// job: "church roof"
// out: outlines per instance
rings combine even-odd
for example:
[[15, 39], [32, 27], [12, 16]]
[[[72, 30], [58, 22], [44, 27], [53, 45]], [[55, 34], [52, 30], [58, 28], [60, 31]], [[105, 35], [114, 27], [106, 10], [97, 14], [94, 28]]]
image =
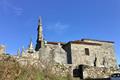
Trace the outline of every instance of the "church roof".
[[70, 41], [69, 43], [81, 44], [90, 45], [94, 45], [101, 46], [101, 44], [97, 43], [86, 42], [80, 41], [76, 40], [78, 41]]
[[90, 39], [85, 38], [81, 39], [81, 41], [88, 40], [93, 41], [104, 42], [111, 43], [115, 43], [112, 41], [108, 41], [102, 40]]
[[58, 45], [58, 43], [62, 44], [62, 45], [66, 44], [63, 42], [47, 42], [47, 44], [51, 44]]

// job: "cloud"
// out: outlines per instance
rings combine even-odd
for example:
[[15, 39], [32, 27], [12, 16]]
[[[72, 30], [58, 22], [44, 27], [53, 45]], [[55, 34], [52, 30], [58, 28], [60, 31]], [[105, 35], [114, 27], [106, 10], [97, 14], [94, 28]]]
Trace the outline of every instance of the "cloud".
[[21, 8], [14, 8], [14, 13], [19, 16], [20, 15], [24, 14], [23, 13], [23, 9]]
[[62, 34], [67, 31], [67, 30], [70, 26], [66, 24], [62, 24], [61, 22], [56, 22], [56, 23], [48, 25], [44, 28], [47, 30], [54, 31], [55, 33]]
[[23, 9], [20, 7], [18, 7], [14, 5], [7, 0], [0, 0], [0, 6], [1, 12], [2, 10], [4, 14], [5, 12], [5, 14], [9, 12], [9, 13], [13, 13], [15, 15], [19, 16], [23, 14]]

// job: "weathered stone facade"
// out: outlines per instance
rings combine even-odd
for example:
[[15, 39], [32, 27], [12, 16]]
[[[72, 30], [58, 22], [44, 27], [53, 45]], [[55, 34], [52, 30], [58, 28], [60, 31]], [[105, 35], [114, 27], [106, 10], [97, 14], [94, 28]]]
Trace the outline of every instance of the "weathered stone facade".
[[[92, 79], [97, 79], [98, 78], [99, 79], [104, 78], [108, 78], [112, 75], [110, 74], [116, 73], [120, 73], [120, 71], [118, 69], [114, 68], [98, 67], [96, 67], [84, 65], [80, 65], [78, 68], [79, 72], [80, 70], [80, 75], [77, 75], [77, 74], [74, 76], [78, 76], [82, 79], [89, 79], [87, 80]], [[75, 69], [74, 72], [75, 73]]]
[[[95, 40], [86, 39], [82, 40], [86, 42], [91, 42], [92, 43], [93, 42], [101, 44], [101, 46], [99, 50], [99, 56], [98, 54], [99, 60], [103, 60], [102, 61], [103, 64], [104, 62], [104, 66], [107, 67], [117, 67], [117, 64], [115, 55], [114, 42], [108, 41], [101, 41], [97, 40], [99, 41]], [[100, 61], [100, 62], [101, 62], [101, 61]]]
[[[91, 42], [86, 40], [82, 41], [83, 40], [79, 41], [74, 41], [70, 42], [66, 45], [64, 45], [64, 48], [67, 52], [69, 58], [71, 57], [72, 58], [67, 60], [72, 60], [67, 62], [69, 62], [73, 64], [80, 65], [78, 64], [90, 65], [88, 66], [103, 67], [112, 67], [116, 68], [117, 66], [115, 55], [114, 48], [114, 43], [110, 42], [98, 41], [91, 40]], [[85, 49], [87, 49], [88, 50], [88, 54], [86, 54]]]
[[117, 70], [113, 68], [105, 68], [97, 67], [93, 67], [87, 66], [89, 67], [84, 68], [83, 72], [84, 78], [104, 78], [102, 77], [107, 78], [109, 78], [109, 76], [112, 76], [110, 75], [117, 72]]
[[0, 54], [4, 54], [5, 52], [5, 46], [4, 45], [0, 45]]

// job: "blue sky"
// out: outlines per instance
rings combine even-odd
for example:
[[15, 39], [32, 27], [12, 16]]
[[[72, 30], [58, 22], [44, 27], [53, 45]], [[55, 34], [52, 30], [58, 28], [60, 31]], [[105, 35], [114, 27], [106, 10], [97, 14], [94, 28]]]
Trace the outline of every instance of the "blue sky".
[[116, 55], [118, 63], [120, 63], [120, 50], [119, 52], [120, 46], [120, 28], [119, 30], [120, 24], [120, 0], [0, 0], [0, 44], [2, 44], [6, 45], [7, 51], [9, 53], [14, 54], [16, 53], [18, 48], [22, 48], [23, 45], [26, 49], [29, 44], [31, 37], [35, 45], [37, 33], [38, 16], [42, 16], [42, 20], [44, 32], [44, 36], [46, 40], [51, 41], [60, 41], [65, 42], [73, 40], [78, 40], [82, 38], [87, 38], [105, 40], [110, 40], [115, 42]]

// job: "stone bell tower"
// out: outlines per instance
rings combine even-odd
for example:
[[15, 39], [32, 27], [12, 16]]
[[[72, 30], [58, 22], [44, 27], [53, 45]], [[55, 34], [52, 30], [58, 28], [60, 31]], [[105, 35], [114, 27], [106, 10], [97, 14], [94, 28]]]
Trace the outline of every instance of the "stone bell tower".
[[37, 42], [35, 50], [37, 51], [41, 48], [44, 47], [44, 42], [43, 35], [42, 22], [41, 17], [39, 17], [38, 24], [37, 33], [38, 31], [37, 36]]

